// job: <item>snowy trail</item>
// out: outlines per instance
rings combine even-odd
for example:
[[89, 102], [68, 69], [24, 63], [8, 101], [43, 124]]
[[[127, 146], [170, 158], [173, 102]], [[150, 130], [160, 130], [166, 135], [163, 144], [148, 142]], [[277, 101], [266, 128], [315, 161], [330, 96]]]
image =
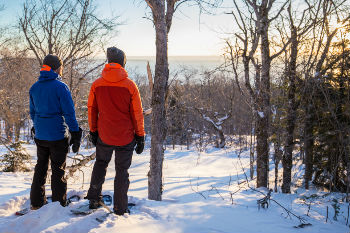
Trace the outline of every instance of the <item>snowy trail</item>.
[[[137, 204], [132, 210], [131, 215], [120, 216], [110, 215], [106, 221], [102, 223], [97, 222], [95, 218], [105, 214], [106, 210], [100, 209], [89, 216], [75, 216], [70, 213], [70, 209], [87, 200], [83, 200], [64, 208], [57, 203], [50, 203], [39, 209], [20, 217], [14, 216], [14, 212], [25, 207], [29, 206], [29, 197], [32, 173], [0, 173], [0, 233], [43, 232], [63, 232], [67, 233], [92, 232], [145, 232], [160, 233], [169, 232], [173, 233], [188, 232], [284, 232], [348, 232], [349, 228], [345, 225], [346, 209], [345, 205], [340, 206], [341, 213], [337, 221], [333, 220], [331, 214], [326, 224], [325, 217], [326, 205], [331, 206], [333, 198], [339, 198], [339, 194], [332, 194], [322, 199], [316, 200], [309, 213], [310, 217], [306, 215], [308, 208], [301, 200], [301, 196], [310, 195], [317, 192], [306, 192], [302, 189], [295, 190], [297, 193], [287, 195], [273, 192], [272, 197], [295, 213], [305, 218], [312, 226], [301, 229], [293, 228], [301, 223], [296, 219], [287, 217], [285, 212], [271, 201], [270, 208], [258, 210], [256, 200], [263, 196], [259, 193], [251, 191], [243, 184], [237, 185], [246, 179], [240, 164], [242, 162], [245, 172], [249, 169], [249, 153], [242, 153], [240, 162], [234, 149], [220, 150], [212, 149], [204, 153], [199, 154], [195, 151], [182, 150], [178, 148], [166, 152], [164, 164], [164, 193], [162, 202], [147, 200], [147, 174], [149, 167], [149, 150], [141, 156], [134, 155], [130, 173], [129, 201]], [[81, 174], [68, 182], [68, 195], [79, 194], [82, 198], [88, 189], [92, 166], [84, 169], [85, 174], [84, 183]], [[103, 193], [113, 195], [114, 163], [111, 162], [107, 172], [106, 181], [103, 187]], [[45, 188], [50, 195], [50, 184]], [[35, 155], [35, 150], [30, 148], [31, 153]], [[83, 152], [89, 154], [92, 150]]]

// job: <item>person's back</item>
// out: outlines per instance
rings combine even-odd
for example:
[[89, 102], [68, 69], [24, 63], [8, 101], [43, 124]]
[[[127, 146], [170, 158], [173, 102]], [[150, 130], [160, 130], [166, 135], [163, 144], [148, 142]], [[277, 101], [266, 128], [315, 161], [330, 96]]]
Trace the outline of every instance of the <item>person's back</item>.
[[[31, 206], [32, 209], [38, 209], [46, 203], [45, 188], [46, 179], [49, 161], [51, 161], [51, 168], [52, 172], [51, 179], [52, 201], [59, 201], [63, 207], [67, 205], [66, 195], [67, 187], [67, 183], [64, 178], [67, 154], [69, 150], [69, 146], [73, 143], [73, 152], [78, 152], [82, 135], [82, 131], [79, 127], [75, 117], [75, 113], [73, 101], [68, 87], [61, 80], [60, 75], [62, 75], [63, 67], [62, 61], [56, 56], [49, 54], [44, 58], [42, 67], [38, 81], [31, 87], [29, 92], [30, 100], [30, 115], [34, 125], [32, 130], [37, 148], [37, 162], [34, 173], [30, 196]], [[69, 131], [71, 135], [71, 140], [69, 140]]]
[[134, 138], [135, 133], [140, 136], [144, 136], [143, 119], [143, 113], [139, 93], [136, 84], [128, 78], [128, 75], [124, 68], [118, 63], [108, 63], [105, 67], [102, 73], [102, 77], [98, 79], [92, 84], [88, 107], [89, 107], [89, 122], [91, 131], [99, 131], [99, 136], [103, 142], [110, 145], [121, 146], [125, 145], [131, 142]]
[[50, 141], [59, 140], [67, 137], [67, 124], [71, 131], [80, 131], [75, 116], [74, 105], [68, 88], [66, 84], [60, 81], [61, 80], [60, 76], [56, 73], [48, 66], [44, 65], [40, 72], [40, 76], [37, 82], [30, 88], [30, 100], [31, 106], [30, 111], [31, 117], [34, 123], [35, 131], [35, 136], [37, 139]]
[[115, 151], [115, 163], [116, 175], [114, 181], [114, 211], [118, 216], [128, 212], [128, 201], [127, 192], [129, 187], [128, 170], [131, 164], [132, 156], [135, 145], [137, 145], [136, 150], [138, 154], [142, 153], [144, 146], [144, 134], [145, 136], [143, 114], [140, 96], [138, 89], [135, 83], [128, 78], [128, 74], [124, 68], [126, 59], [124, 52], [114, 47], [107, 49], [108, 64], [104, 67], [101, 78], [97, 79], [91, 86], [88, 102], [88, 109], [90, 133], [90, 139], [96, 147], [96, 160], [91, 177], [91, 181], [87, 196], [90, 202], [90, 209], [98, 208], [101, 204], [101, 194], [108, 164], [114, 151]]

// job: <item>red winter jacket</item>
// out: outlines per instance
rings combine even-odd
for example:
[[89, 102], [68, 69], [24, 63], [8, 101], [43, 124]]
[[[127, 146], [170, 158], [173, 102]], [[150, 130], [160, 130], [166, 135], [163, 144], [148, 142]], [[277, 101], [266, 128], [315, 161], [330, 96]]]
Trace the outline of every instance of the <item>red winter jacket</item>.
[[121, 146], [129, 144], [134, 138], [134, 134], [141, 136], [145, 136], [143, 112], [139, 91], [135, 83], [128, 78], [128, 74], [124, 68], [118, 63], [110, 63], [105, 65], [102, 73], [102, 77], [92, 83], [88, 100], [88, 115], [90, 131], [94, 132], [98, 131], [100, 137], [103, 142], [110, 145]]

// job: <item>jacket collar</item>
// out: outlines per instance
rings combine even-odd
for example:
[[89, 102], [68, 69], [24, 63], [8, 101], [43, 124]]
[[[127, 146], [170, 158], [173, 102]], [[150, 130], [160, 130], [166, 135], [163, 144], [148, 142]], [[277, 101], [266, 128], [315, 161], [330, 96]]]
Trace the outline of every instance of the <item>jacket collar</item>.
[[39, 81], [44, 81], [53, 80], [58, 79], [56, 80], [61, 80], [61, 77], [51, 69], [51, 67], [47, 65], [43, 65], [40, 71]]
[[102, 72], [102, 78], [110, 82], [118, 82], [127, 78], [128, 77], [128, 73], [127, 72], [120, 64], [116, 63], [110, 63], [106, 64]]

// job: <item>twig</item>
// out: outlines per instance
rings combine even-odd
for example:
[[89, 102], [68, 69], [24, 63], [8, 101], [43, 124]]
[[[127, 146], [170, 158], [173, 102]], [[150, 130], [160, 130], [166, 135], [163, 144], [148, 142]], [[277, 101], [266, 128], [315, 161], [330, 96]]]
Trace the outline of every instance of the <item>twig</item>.
[[214, 190], [218, 193], [216, 194], [220, 194], [219, 195], [223, 201], [224, 200], [225, 200], [222, 196], [218, 190], [215, 186], [211, 185], [212, 189], [210, 190]]
[[7, 146], [6, 141], [10, 142], [5, 138], [4, 139], [1, 135], [0, 138], [1, 144], [3, 144], [9, 152], [15, 156], [14, 152], [13, 152], [9, 146]]
[[193, 189], [192, 182], [191, 184], [191, 179], [190, 177], [190, 182], [191, 190], [200, 195], [205, 199], [208, 199], [201, 193], [203, 192], [198, 191], [198, 181], [197, 184], [197, 191]]
[[272, 189], [270, 189], [265, 197], [261, 198], [262, 199], [257, 200], [258, 207], [260, 210], [260, 206], [263, 208], [265, 208], [265, 205], [267, 209], [268, 208], [270, 200]]
[[308, 205], [308, 210], [306, 215], [309, 216], [309, 214], [311, 207], [312, 202], [310, 200], [310, 203]]
[[282, 208], [287, 212], [288, 216], [292, 215], [298, 219], [301, 223], [305, 224], [306, 222], [306, 220], [302, 217], [295, 214], [294, 213], [283, 206], [275, 200], [271, 198], [269, 199], [274, 202]]
[[234, 192], [230, 192], [230, 197], [232, 206], [234, 204], [233, 197], [233, 195], [240, 191], [242, 189], [239, 185], [239, 189]]

